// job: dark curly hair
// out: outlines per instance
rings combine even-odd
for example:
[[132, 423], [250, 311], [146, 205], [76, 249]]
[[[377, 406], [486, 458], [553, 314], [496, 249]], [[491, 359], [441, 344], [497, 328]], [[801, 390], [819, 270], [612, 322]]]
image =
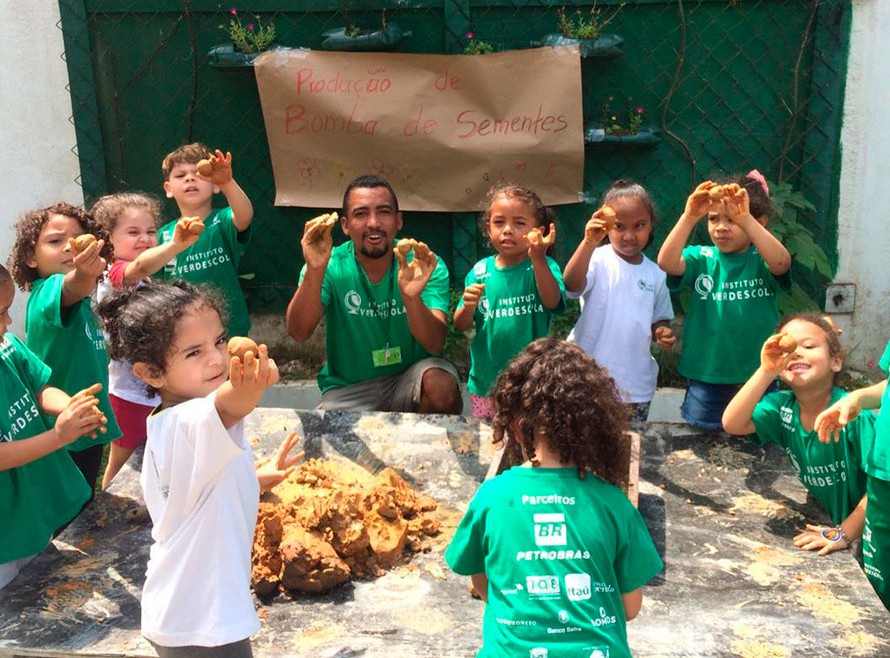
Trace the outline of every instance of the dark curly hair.
[[750, 213], [755, 219], [766, 218], [767, 222], [776, 215], [775, 209], [771, 202], [768, 192], [760, 181], [746, 174], [736, 174], [727, 176], [714, 176], [712, 179], [722, 185], [736, 184], [743, 188], [747, 191], [749, 198], [749, 207]]
[[[509, 199], [519, 199], [526, 203], [532, 210], [537, 226], [541, 227], [543, 235], [548, 235], [550, 223], [556, 224], [556, 215], [552, 208], [544, 205], [540, 197], [531, 189], [515, 184], [506, 182], [494, 186], [489, 190], [479, 218], [479, 228], [483, 236], [488, 236], [491, 206], [494, 201], [500, 196], [504, 196]], [[546, 253], [552, 256], [553, 246]]]
[[[534, 457], [535, 432], [542, 432], [550, 449], [564, 462], [576, 465], [581, 476], [588, 472], [619, 486], [626, 481], [621, 446], [622, 433], [627, 429], [628, 412], [621, 401], [614, 382], [605, 369], [601, 367], [577, 345], [547, 337], [534, 341], [514, 358], [498, 377], [492, 397], [494, 413], [492, 424], [494, 442], [499, 444], [506, 439], [505, 455], [509, 464], [515, 465]], [[513, 428], [520, 430], [518, 435], [513, 432]]]
[[85, 233], [91, 233], [98, 239], [106, 240], [100, 255], [107, 260], [112, 259], [113, 251], [107, 232], [95, 223], [92, 217], [84, 208], [61, 202], [45, 208], [31, 211], [23, 215], [16, 223], [16, 236], [9, 260], [9, 268], [14, 280], [21, 290], [28, 291], [40, 276], [36, 268], [31, 267], [26, 263], [34, 258], [36, 243], [44, 226], [52, 215], [61, 215], [74, 219]]
[[225, 303], [219, 292], [208, 287], [194, 285], [183, 280], [175, 280], [170, 282], [150, 281], [139, 287], [129, 287], [116, 291], [99, 303], [95, 311], [101, 320], [108, 335], [107, 343], [109, 354], [113, 359], [123, 359], [135, 364], [141, 362], [146, 364], [160, 374], [166, 371], [168, 357], [175, 339], [178, 321], [185, 313], [199, 309], [212, 309], [218, 312], [224, 327], [227, 323]]

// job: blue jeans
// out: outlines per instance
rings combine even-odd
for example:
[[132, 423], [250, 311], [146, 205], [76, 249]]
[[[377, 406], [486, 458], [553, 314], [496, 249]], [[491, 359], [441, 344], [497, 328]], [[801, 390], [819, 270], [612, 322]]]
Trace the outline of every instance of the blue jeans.
[[714, 384], [693, 380], [687, 380], [686, 393], [681, 408], [681, 415], [684, 420], [691, 425], [705, 429], [722, 430], [722, 415], [728, 404], [741, 387], [741, 384]]

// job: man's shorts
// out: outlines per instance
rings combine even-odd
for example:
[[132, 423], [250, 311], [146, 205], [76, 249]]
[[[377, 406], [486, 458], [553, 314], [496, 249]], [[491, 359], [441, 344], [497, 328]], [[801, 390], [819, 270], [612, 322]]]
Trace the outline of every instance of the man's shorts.
[[687, 380], [686, 393], [681, 408], [681, 415], [684, 421], [691, 425], [706, 429], [717, 430], [722, 430], [722, 416], [728, 404], [739, 390], [742, 385], [732, 384], [714, 384], [693, 380]]
[[449, 360], [433, 357], [418, 361], [401, 374], [381, 377], [344, 387], [333, 388], [323, 393], [318, 409], [332, 410], [404, 412], [417, 412], [420, 407], [421, 385], [424, 373], [431, 368], [439, 368], [451, 374], [455, 382], [455, 387], [459, 386], [459, 376], [456, 368]]

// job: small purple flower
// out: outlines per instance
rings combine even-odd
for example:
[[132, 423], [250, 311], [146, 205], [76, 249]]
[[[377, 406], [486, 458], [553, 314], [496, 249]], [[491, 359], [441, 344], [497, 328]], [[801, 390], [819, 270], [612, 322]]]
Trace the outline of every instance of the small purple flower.
[[644, 108], [642, 106], [638, 106], [636, 109], [636, 113], [638, 114], [642, 114], [644, 112]]
[[234, 16], [237, 16], [237, 10], [235, 6], [232, 6], [229, 11], [230, 14]]
[[254, 30], [254, 23], [247, 23], [247, 30], [251, 32]]
[[468, 31], [466, 34], [466, 38], [469, 39], [473, 39], [474, 35], [475, 34], [471, 31]]

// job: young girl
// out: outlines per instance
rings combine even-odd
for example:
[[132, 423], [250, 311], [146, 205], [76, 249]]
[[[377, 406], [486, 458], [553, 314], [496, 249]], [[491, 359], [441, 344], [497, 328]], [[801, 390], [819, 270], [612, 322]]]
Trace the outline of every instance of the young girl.
[[[775, 443], [784, 448], [801, 482], [830, 516], [833, 527], [807, 524], [806, 530], [794, 537], [793, 544], [805, 550], [817, 550], [820, 556], [847, 547], [861, 536], [866, 509], [866, 477], [861, 466], [874, 437], [874, 417], [866, 413], [844, 429], [842, 442], [828, 445], [819, 442], [815, 424], [819, 414], [845, 396], [846, 392], [834, 386], [835, 375], [842, 369], [844, 357], [837, 331], [828, 318], [817, 314], [805, 313], [793, 316], [779, 326], [778, 333], [767, 339], [762, 348], [759, 367], [730, 402], [723, 415], [723, 425], [729, 434], [746, 435], [756, 444]], [[778, 375], [789, 387], [791, 391], [777, 391], [763, 396]], [[787, 335], [795, 342], [784, 349], [780, 343]]]
[[546, 254], [557, 238], [552, 210], [545, 207], [536, 193], [521, 186], [505, 184], [493, 188], [489, 194], [487, 210], [481, 215], [481, 224], [497, 254], [478, 261], [466, 277], [464, 292], [454, 316], [454, 326], [459, 331], [465, 331], [475, 323], [476, 332], [470, 347], [471, 365], [467, 387], [470, 394], [473, 415], [480, 418], [491, 419], [491, 401], [486, 397], [500, 370], [505, 367], [512, 357], [534, 339], [547, 335], [552, 316], [564, 312], [565, 305], [564, 288], [559, 265]]
[[[779, 321], [778, 296], [781, 290], [790, 290], [791, 257], [786, 248], [765, 228], [772, 211], [767, 183], [760, 172], [754, 170], [722, 187], [709, 180], [699, 185], [687, 200], [685, 210], [665, 240], [658, 254], [658, 264], [667, 274], [668, 289], [675, 292], [688, 287], [691, 293], [684, 325], [682, 347], [678, 370], [687, 380], [686, 394], [681, 409], [682, 417], [690, 424], [707, 429], [720, 430], [723, 411], [740, 386], [757, 367], [760, 347]], [[706, 215], [708, 234], [715, 246], [696, 245], [684, 246], [696, 223]]]
[[483, 645], [477, 656], [591, 656], [630, 657], [625, 622], [636, 617], [642, 605], [642, 587], [664, 567], [641, 516], [615, 484], [622, 480], [619, 447], [627, 416], [610, 376], [577, 346], [551, 338], [541, 338], [522, 351], [499, 376], [493, 396], [493, 438], [498, 443], [507, 438], [506, 452], [514, 464], [521, 464], [481, 484], [444, 555], [450, 567], [459, 574], [469, 575], [486, 604], [483, 626]]
[[[586, 224], [584, 237], [565, 268], [563, 275], [568, 295], [581, 298], [581, 314], [567, 339], [579, 345], [611, 374], [631, 412], [631, 423], [637, 426], [646, 421], [657, 381], [658, 366], [650, 351], [653, 340], [664, 349], [671, 349], [676, 341], [669, 323], [674, 316], [664, 274], [642, 251], [652, 243], [655, 217], [654, 207], [648, 192], [638, 183], [620, 180], [613, 183], [603, 197], [604, 207], [594, 213]], [[607, 235], [609, 244], [596, 248]]]
[[32, 291], [26, 309], [26, 345], [53, 370], [48, 384], [71, 394], [98, 382], [102, 384], [102, 390], [97, 393], [100, 408], [108, 420], [107, 432], [96, 438], [84, 435], [67, 446], [90, 487], [95, 487], [105, 444], [121, 435], [107, 395], [108, 361], [104, 338], [93, 314], [90, 298], [110, 256], [111, 247], [101, 238], [78, 253], [70, 244], [75, 238], [87, 233], [100, 235], [89, 214], [81, 208], [60, 203], [25, 215], [16, 224], [16, 240], [11, 254], [12, 274], [20, 289]]
[[153, 283], [116, 292], [99, 304], [98, 311], [105, 324], [112, 356], [132, 362], [134, 373], [160, 395], [161, 403], [148, 419], [148, 436], [141, 477], [142, 492], [152, 521], [152, 544], [142, 599], [142, 632], [162, 657], [202, 655], [197, 647], [217, 647], [220, 656], [252, 656], [249, 637], [260, 628], [250, 592], [251, 548], [261, 486], [269, 489], [285, 477], [299, 456], [287, 456], [295, 441], [292, 435], [285, 439], [274, 460], [255, 472], [252, 450], [244, 435], [243, 418], [254, 409], [264, 391], [278, 381], [278, 371], [263, 345], [242, 360], [227, 355], [222, 302], [211, 292], [177, 280], [169, 284]]
[[[90, 390], [71, 398], [58, 388], [47, 386], [51, 370], [13, 335], [6, 332], [10, 323], [9, 309], [14, 297], [14, 285], [9, 272], [0, 264], [0, 515], [3, 531], [0, 535], [0, 590], [13, 579], [23, 566], [46, 547], [55, 531], [76, 516], [90, 496], [90, 489], [64, 447], [81, 436], [99, 430], [103, 418], [95, 410], [96, 399]], [[48, 422], [46, 416], [56, 417], [55, 424]]]
[[[829, 442], [834, 435], [835, 442], [843, 437], [850, 424], [855, 424], [864, 410], [882, 408], [876, 420], [874, 445], [867, 458], [866, 469], [868, 474], [867, 487], [867, 507], [862, 539], [863, 568], [869, 580], [886, 608], [890, 611], [890, 390], [887, 379], [874, 385], [856, 390], [833, 404], [818, 416], [815, 423], [820, 441]], [[880, 367], [886, 372], [890, 371], [890, 344], [889, 342], [880, 361]]]
[[[171, 242], [157, 246], [157, 226], [160, 214], [160, 203], [156, 198], [142, 193], [118, 193], [100, 198], [91, 210], [91, 215], [108, 236], [114, 252], [113, 261], [98, 287], [97, 300], [101, 302], [112, 290], [137, 284], [160, 269], [170, 260], [196, 242], [204, 224], [183, 219], [178, 222]], [[106, 489], [134, 450], [145, 441], [146, 433], [146, 418], [159, 401], [156, 395], [149, 395], [142, 381], [133, 374], [131, 363], [116, 359], [109, 362], [109, 399], [122, 433], [121, 438], [111, 442], [109, 454], [101, 486]]]

